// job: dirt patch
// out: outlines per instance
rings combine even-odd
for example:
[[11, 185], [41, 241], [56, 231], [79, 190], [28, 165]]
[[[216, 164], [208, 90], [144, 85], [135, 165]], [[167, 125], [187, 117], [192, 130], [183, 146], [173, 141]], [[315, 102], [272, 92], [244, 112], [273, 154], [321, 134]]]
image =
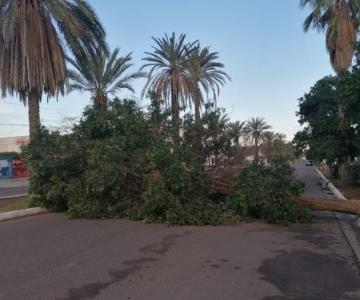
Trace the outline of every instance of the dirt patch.
[[344, 195], [347, 199], [351, 199], [358, 200], [360, 201], [360, 187], [339, 187], [340, 190]]
[[27, 197], [23, 197], [8, 199], [0, 199], [0, 213], [13, 211], [17, 210], [26, 209], [30, 207], [30, 203], [31, 201], [30, 197], [26, 196]]
[[339, 180], [335, 179], [331, 179], [332, 183], [342, 192], [347, 199], [358, 200], [360, 201], [360, 187], [345, 185], [341, 184], [341, 183]]
[[262, 279], [274, 285], [281, 291], [282, 295], [278, 296], [265, 297], [264, 300], [281, 300], [285, 299], [300, 300], [306, 299], [309, 300], [317, 300], [321, 299], [334, 300], [344, 299], [349, 300], [359, 299], [359, 295], [351, 298], [350, 294], [360, 293], [360, 277], [356, 269], [350, 265], [348, 261], [336, 255], [328, 254], [320, 254], [307, 251], [293, 251], [289, 253], [283, 253], [273, 258], [264, 261], [258, 271], [263, 277]]

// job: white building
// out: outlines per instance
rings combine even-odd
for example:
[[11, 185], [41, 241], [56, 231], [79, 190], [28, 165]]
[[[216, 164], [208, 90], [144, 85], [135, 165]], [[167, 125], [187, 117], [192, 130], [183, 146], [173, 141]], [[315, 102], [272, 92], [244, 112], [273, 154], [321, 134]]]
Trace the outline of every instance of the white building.
[[29, 143], [29, 137], [27, 136], [19, 136], [17, 137], [12, 137], [0, 138], [0, 153], [9, 152], [18, 152], [22, 151], [20, 149], [21, 146], [26, 144]]

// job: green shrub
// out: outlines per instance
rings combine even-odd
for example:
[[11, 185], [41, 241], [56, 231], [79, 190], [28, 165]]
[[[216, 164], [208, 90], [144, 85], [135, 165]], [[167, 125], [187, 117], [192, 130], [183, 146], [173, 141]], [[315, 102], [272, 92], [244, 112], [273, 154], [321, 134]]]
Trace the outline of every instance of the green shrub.
[[156, 118], [152, 115], [148, 116], [132, 101], [116, 101], [111, 102], [107, 110], [99, 108], [90, 108], [85, 111], [83, 118], [70, 135], [61, 136], [52, 134], [44, 130], [38, 135], [37, 139], [24, 149], [32, 174], [31, 183], [31, 191], [35, 196], [36, 204], [55, 211], [65, 211], [72, 218], [109, 218], [124, 217], [151, 222], [159, 222], [173, 224], [211, 224], [217, 215], [208, 201], [210, 191], [208, 178], [203, 163], [184, 145], [174, 146], [169, 139], [167, 114], [159, 114]]
[[38, 205], [54, 211], [66, 211], [68, 207], [68, 199], [67, 188], [72, 179], [76, 177], [80, 174], [80, 168], [82, 157], [75, 149], [73, 140], [66, 136], [62, 137], [55, 134], [51, 134], [43, 128], [31, 144], [23, 147], [23, 154], [31, 171], [30, 184], [30, 192], [32, 196], [33, 205]]
[[[42, 130], [31, 144], [24, 147], [24, 153], [31, 172], [30, 190], [33, 195], [35, 204], [54, 211], [63, 211], [73, 218], [103, 219], [124, 217], [147, 222], [187, 225], [215, 225], [232, 223], [249, 216], [262, 218], [277, 223], [306, 220], [307, 215], [287, 201], [290, 197], [301, 192], [301, 185], [291, 178], [291, 169], [285, 161], [278, 161], [269, 166], [254, 164], [242, 171], [238, 177], [235, 196], [230, 199], [214, 197], [211, 191], [209, 178], [206, 171], [204, 161], [206, 156], [231, 156], [229, 149], [231, 143], [225, 134], [217, 135], [215, 129], [226, 121], [217, 122], [221, 116], [220, 111], [208, 113], [215, 126], [204, 126], [199, 135], [194, 137], [195, 121], [188, 117], [183, 122], [184, 138], [180, 145], [172, 143], [171, 121], [169, 112], [160, 110], [159, 103], [152, 103], [147, 113], [133, 101], [125, 100], [113, 100], [106, 109], [98, 107], [87, 108], [80, 123], [73, 128], [72, 133], [62, 136]], [[201, 138], [204, 149], [197, 148], [195, 141]], [[210, 128], [212, 132], [206, 132], [206, 128]]]
[[208, 183], [206, 181], [206, 176], [200, 176], [198, 170], [190, 170], [179, 168], [170, 164], [163, 173], [157, 172], [148, 179], [145, 190], [142, 197], [143, 202], [138, 211], [138, 218], [147, 222], [164, 223], [175, 225], [219, 225], [229, 221], [225, 216], [226, 209], [220, 205], [213, 202], [209, 199], [210, 191]]
[[236, 182], [235, 192], [231, 199], [232, 207], [239, 216], [245, 217], [262, 218], [271, 223], [286, 224], [289, 222], [304, 222], [310, 220], [310, 215], [308, 211], [303, 209], [298, 208], [295, 204], [290, 201], [292, 197], [300, 195], [303, 191], [303, 184], [293, 178], [291, 167], [287, 161], [283, 159], [276, 159], [269, 165], [254, 162], [247, 167], [243, 169], [237, 177]]

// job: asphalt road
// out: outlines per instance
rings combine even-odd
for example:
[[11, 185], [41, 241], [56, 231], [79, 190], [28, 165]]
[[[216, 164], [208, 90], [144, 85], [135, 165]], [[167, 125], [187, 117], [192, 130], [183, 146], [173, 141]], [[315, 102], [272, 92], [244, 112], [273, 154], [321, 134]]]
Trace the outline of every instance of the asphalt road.
[[298, 160], [292, 165], [295, 169], [295, 174], [297, 178], [305, 183], [305, 195], [314, 198], [318, 198], [322, 199], [326, 198], [331, 199], [336, 199], [329, 189], [322, 189], [321, 184], [320, 186], [321, 179], [319, 175], [316, 171], [314, 167], [310, 166], [306, 166], [306, 162], [303, 160]]
[[336, 221], [322, 220], [310, 225], [293, 225], [286, 228], [257, 223], [228, 227], [171, 227], [138, 223], [121, 220], [107, 221], [67, 220], [62, 214], [45, 214], [37, 216], [0, 223], [0, 299], [6, 300], [21, 299], [142, 299], [147, 300], [190, 299], [268, 299], [322, 300], [360, 299], [360, 275], [354, 257]]
[[[119, 220], [103, 221], [67, 220], [63, 214], [46, 214], [0, 223], [0, 299], [55, 299], [68, 300], [79, 299], [186, 300], [251, 299], [276, 300], [360, 300], [360, 271], [359, 266], [338, 222], [329, 214], [311, 224], [285, 227], [273, 226], [261, 222], [224, 227], [171, 227]], [[360, 232], [357, 238], [360, 244]]]
[[0, 199], [3, 198], [12, 197], [20, 195], [23, 195], [28, 193], [28, 179], [26, 178], [13, 178], [9, 179], [0, 179]]

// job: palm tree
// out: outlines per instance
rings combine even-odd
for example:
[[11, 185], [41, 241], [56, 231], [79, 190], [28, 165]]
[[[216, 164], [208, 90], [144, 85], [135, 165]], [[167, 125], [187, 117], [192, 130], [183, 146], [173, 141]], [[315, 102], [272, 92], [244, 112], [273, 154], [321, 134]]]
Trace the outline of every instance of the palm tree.
[[311, 26], [319, 30], [326, 30], [326, 46], [329, 53], [331, 64], [336, 73], [340, 73], [347, 70], [351, 65], [354, 52], [354, 48], [357, 38], [357, 33], [359, 25], [360, 0], [301, 0], [300, 4], [303, 7], [309, 5], [312, 10], [310, 14], [304, 21], [304, 30], [307, 32]]
[[[326, 45], [330, 58], [331, 65], [336, 73], [340, 74], [348, 70], [351, 65], [355, 48], [355, 44], [357, 40], [357, 33], [359, 28], [360, 0], [301, 0], [301, 7], [308, 5], [311, 7], [312, 11], [306, 19], [304, 23], [304, 30], [307, 32], [311, 26], [319, 30], [326, 30]], [[343, 104], [339, 102], [338, 107], [339, 128], [342, 136], [341, 147], [342, 151], [341, 164], [345, 163], [347, 159], [347, 151], [348, 145], [345, 127], [345, 117]]]
[[215, 157], [215, 164], [218, 165], [219, 161], [220, 154], [227, 152], [227, 148], [231, 146], [227, 144], [227, 134], [229, 118], [225, 113], [223, 109], [219, 109], [211, 110], [215, 106], [209, 102], [206, 106], [207, 112], [206, 111], [204, 117], [202, 120], [206, 128], [206, 133], [204, 137], [205, 147], [207, 151], [206, 155], [213, 154]]
[[265, 155], [268, 162], [270, 162], [273, 157], [279, 156], [283, 156], [287, 153], [285, 153], [287, 145], [286, 140], [286, 135], [281, 133], [275, 133], [271, 131], [266, 131], [263, 136], [263, 142], [262, 146], [265, 152]]
[[91, 98], [95, 105], [106, 106], [109, 94], [115, 96], [121, 89], [126, 89], [134, 93], [134, 89], [131, 84], [132, 80], [145, 76], [146, 73], [138, 72], [126, 74], [129, 68], [133, 66], [132, 61], [131, 52], [124, 57], [119, 56], [119, 50], [117, 47], [110, 55], [100, 48], [94, 53], [87, 51], [83, 51], [75, 55], [75, 59], [67, 58], [69, 62], [74, 68], [74, 70], [69, 70], [68, 73], [69, 80], [68, 87], [68, 92], [75, 90], [88, 92], [91, 94]]
[[236, 145], [239, 145], [240, 139], [244, 134], [245, 132], [245, 127], [246, 123], [245, 121], [241, 122], [239, 121], [235, 121], [237, 122], [229, 122], [228, 127], [228, 129], [229, 133], [233, 140]]
[[276, 137], [275, 133], [271, 131], [266, 131], [263, 135], [263, 141], [262, 145], [265, 153], [266, 158], [268, 162], [270, 161], [273, 153], [274, 144]]
[[264, 134], [267, 130], [271, 129], [271, 126], [267, 124], [265, 120], [263, 118], [257, 117], [255, 118], [251, 118], [247, 123], [245, 129], [245, 133], [248, 139], [250, 140], [254, 147], [254, 160], [257, 161], [259, 160], [259, 144], [263, 138]]
[[4, 97], [8, 94], [14, 94], [19, 95], [21, 101], [28, 105], [29, 117], [30, 139], [35, 136], [40, 126], [39, 102], [44, 93], [49, 97], [56, 96], [64, 93], [66, 75], [65, 50], [70, 49], [78, 49], [82, 47], [92, 48], [97, 45], [106, 48], [104, 40], [105, 34], [104, 30], [92, 8], [83, 0], [63, 0], [59, 1], [37, 0], [1, 0], [0, 6], [0, 88]]
[[210, 93], [215, 103], [220, 91], [220, 87], [225, 85], [226, 80], [231, 80], [229, 76], [223, 71], [224, 65], [218, 61], [218, 52], [210, 52], [209, 47], [203, 48], [202, 49], [199, 43], [189, 55], [186, 61], [186, 67], [188, 74], [188, 81], [191, 99], [194, 105], [195, 111], [195, 119], [198, 123], [200, 120], [200, 109], [204, 102], [204, 94], [208, 97]]
[[189, 91], [187, 83], [186, 63], [186, 59], [189, 54], [193, 50], [195, 43], [185, 43], [186, 35], [182, 34], [177, 38], [174, 32], [170, 37], [166, 35], [162, 38], [152, 38], [156, 45], [153, 48], [153, 52], [144, 52], [147, 56], [143, 59], [146, 63], [142, 66], [141, 71], [149, 67], [148, 80], [143, 90], [142, 97], [150, 91], [153, 91], [166, 101], [166, 104], [171, 106], [173, 130], [173, 138], [176, 145], [180, 142], [179, 138], [180, 120], [180, 105], [186, 106], [189, 99]]

